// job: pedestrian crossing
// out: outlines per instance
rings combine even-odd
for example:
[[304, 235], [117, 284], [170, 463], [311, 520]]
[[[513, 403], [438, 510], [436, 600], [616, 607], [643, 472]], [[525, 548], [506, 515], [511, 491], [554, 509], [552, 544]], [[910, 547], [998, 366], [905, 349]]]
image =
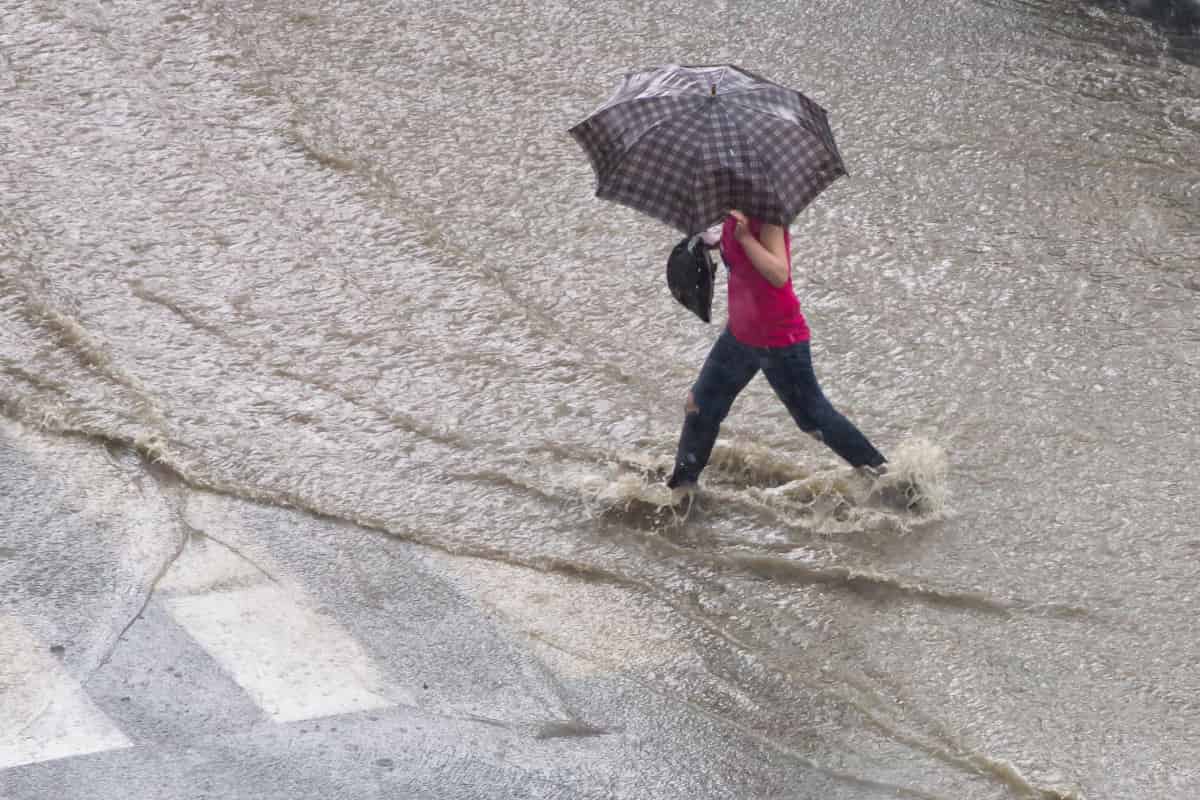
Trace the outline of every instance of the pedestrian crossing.
[[[705, 667], [680, 641], [663, 610], [612, 586], [400, 545], [351, 528], [326, 532], [313, 520], [301, 536], [285, 511], [217, 500], [189, 503], [183, 516], [192, 532], [177, 558], [157, 581], [150, 599], [99, 667], [79, 655], [70, 637], [55, 645], [52, 625], [0, 615], [0, 798], [7, 800], [206, 800], [250, 796], [266, 800], [322, 800], [329, 797], [407, 797], [446, 800], [509, 800], [515, 797], [591, 800], [640, 797], [761, 796], [802, 781], [826, 800], [846, 800], [824, 776], [765, 751], [751, 739], [729, 748], [730, 729], [685, 703], [666, 702], [651, 676], [683, 669], [699, 676]], [[773, 788], [761, 794], [703, 793], [715, 778], [743, 775], [749, 758]], [[678, 764], [728, 756], [711, 771], [679, 771]]]
[[[153, 602], [227, 674], [267, 719], [276, 722], [294, 722], [415, 703], [412, 692], [388, 680], [361, 645], [331, 618], [318, 612], [299, 589], [278, 584], [266, 571], [206, 536], [194, 536], [158, 583]], [[41, 641], [14, 617], [0, 617], [0, 652], [4, 657], [0, 683], [5, 699], [0, 725], [0, 769], [130, 747], [131, 739], [92, 700], [76, 678], [67, 671], [52, 647]], [[164, 615], [144, 614], [144, 619], [161, 620]]]
[[[55, 632], [54, 612], [48, 603], [45, 620], [0, 614], [0, 797], [21, 800], [76, 798], [123, 800], [132, 786], [162, 785], [155, 798], [254, 796], [292, 800], [332, 796], [434, 796], [448, 798], [605, 797], [606, 764], [623, 763], [624, 727], [606, 722], [612, 703], [632, 690], [611, 682], [624, 670], [646, 671], [679, 657], [668, 628], [615, 587], [408, 546], [365, 531], [298, 516], [289, 511], [198, 493], [189, 496], [180, 513], [187, 538], [134, 620], [98, 617], [93, 630], [106, 658]], [[659, 732], [662, 724], [648, 695], [633, 705], [647, 714], [638, 724]], [[446, 777], [468, 782], [448, 794], [439, 793]], [[125, 631], [115, 644], [101, 632], [108, 625]]]
[[[557, 675], [577, 681], [601, 677], [603, 660], [620, 662], [625, 669], [651, 670], [678, 656], [669, 629], [627, 605], [628, 597], [610, 587], [583, 585], [564, 577], [529, 572], [519, 567], [425, 553], [395, 585], [424, 596], [456, 590], [457, 600], [443, 599], [464, 631], [412, 628], [399, 616], [387, 616], [408, 633], [379, 652], [394, 652], [395, 644], [420, 643], [435, 664], [452, 640], [466, 658], [476, 644], [496, 659], [468, 665], [461, 676], [439, 676], [454, 695], [439, 700], [415, 674], [406, 685], [403, 659], [384, 665], [325, 606], [331, 596], [315, 597], [294, 577], [295, 565], [274, 562], [272, 547], [254, 544], [255, 536], [214, 509], [196, 501], [189, 512], [248, 551], [244, 551], [196, 529], [154, 587], [150, 602], [129, 628], [106, 667], [93, 676], [72, 676], [50, 647], [12, 617], [0, 617], [0, 649], [23, 654], [22, 659], [4, 659], [9, 671], [0, 687], [23, 687], [27, 703], [5, 703], [1, 718], [0, 737], [0, 769], [121, 749], [160, 735], [164, 728], [198, 737], [253, 728], [260, 723], [287, 724], [403, 707], [415, 710], [438, 705], [466, 719], [507, 718], [561, 720], [571, 715], [542, 665], [554, 662]], [[534, 656], [509, 649], [497, 625], [552, 639], [565, 651], [549, 649]], [[563, 657], [570, 651], [607, 653], [599, 663]], [[356, 586], [343, 592], [361, 622], [364, 607], [352, 605]]]

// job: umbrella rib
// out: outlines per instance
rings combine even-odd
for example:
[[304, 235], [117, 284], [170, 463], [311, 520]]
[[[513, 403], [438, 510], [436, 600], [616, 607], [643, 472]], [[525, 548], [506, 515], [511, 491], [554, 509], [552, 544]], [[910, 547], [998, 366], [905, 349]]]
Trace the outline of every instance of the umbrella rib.
[[[776, 179], [773, 173], [767, 169], [767, 161], [763, 157], [760, 151], [756, 138], [751, 135], [747, 135], [739, 119], [722, 108], [722, 113], [725, 113], [727, 117], [740, 132], [753, 150], [765, 178], [771, 185], [773, 189], [776, 189], [775, 196], [780, 197], [784, 196], [777, 191]], [[783, 227], [787, 226], [786, 220]]]
[[[698, 185], [703, 175], [702, 170], [694, 170], [692, 178], [692, 196], [696, 197], [700, 195], [700, 189]], [[698, 226], [703, 226], [708, 220], [700, 220]], [[711, 126], [711, 117], [708, 125]], [[702, 228], [697, 227], [697, 231]], [[692, 219], [696, 219], [694, 215]]]
[[[737, 102], [736, 100], [729, 100], [728, 104], [733, 105], [745, 110], [777, 119], [781, 122], [788, 122], [788, 120], [784, 120], [763, 109]], [[797, 115], [795, 122], [802, 127], [809, 133], [823, 140], [822, 134], [816, 130], [810, 120]]]
[[[597, 185], [597, 195], [604, 184], [617, 170], [643, 139], [653, 131], [665, 124], [678, 120], [682, 115], [665, 118], [654, 123], [641, 132], [628, 146], [623, 148], [613, 162], [608, 166], [603, 175], [598, 176]], [[686, 113], [693, 115], [697, 114], [707, 108], [707, 102], [700, 102]], [[704, 101], [708, 98], [697, 98]]]

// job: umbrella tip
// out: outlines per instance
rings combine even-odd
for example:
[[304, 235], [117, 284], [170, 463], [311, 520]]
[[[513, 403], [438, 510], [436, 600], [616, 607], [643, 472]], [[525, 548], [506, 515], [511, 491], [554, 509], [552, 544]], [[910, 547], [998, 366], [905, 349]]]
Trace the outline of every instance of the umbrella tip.
[[716, 94], [716, 90], [717, 88], [715, 83], [710, 86], [710, 96], [715, 96]]

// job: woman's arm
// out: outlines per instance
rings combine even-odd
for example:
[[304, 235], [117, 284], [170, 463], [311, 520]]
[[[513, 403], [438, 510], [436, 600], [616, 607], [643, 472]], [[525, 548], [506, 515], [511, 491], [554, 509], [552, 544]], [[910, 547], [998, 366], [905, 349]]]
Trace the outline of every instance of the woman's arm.
[[777, 288], [784, 286], [790, 277], [787, 251], [783, 227], [764, 223], [760, 231], [761, 241], [752, 235], [746, 216], [739, 211], [733, 210], [729, 212], [737, 221], [735, 237], [746, 253], [754, 267], [771, 285]]

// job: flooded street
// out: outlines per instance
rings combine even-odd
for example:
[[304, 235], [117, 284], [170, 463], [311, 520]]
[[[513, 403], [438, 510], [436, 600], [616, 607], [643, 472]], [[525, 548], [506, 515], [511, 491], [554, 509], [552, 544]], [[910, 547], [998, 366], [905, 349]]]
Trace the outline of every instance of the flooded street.
[[[1178, 798], [1200, 794], [1200, 638], [1197, 627], [1200, 333], [1200, 68], [1190, 39], [1100, 5], [989, 0], [954, 3], [590, 3], [168, 2], [0, 0], [0, 709], [0, 796], [119, 797], [159, 779], [161, 796], [743, 798]], [[605, 100], [627, 70], [669, 63], [736, 63], [804, 92], [827, 109], [847, 170], [791, 227], [796, 290], [813, 333], [814, 366], [830, 399], [932, 497], [927, 514], [870, 505], [858, 475], [798, 429], [761, 378], [738, 398], [690, 514], [662, 507], [686, 395], [726, 315], [722, 277], [709, 326], [672, 300], [662, 274], [677, 232], [593, 196], [594, 174], [566, 130]]]

